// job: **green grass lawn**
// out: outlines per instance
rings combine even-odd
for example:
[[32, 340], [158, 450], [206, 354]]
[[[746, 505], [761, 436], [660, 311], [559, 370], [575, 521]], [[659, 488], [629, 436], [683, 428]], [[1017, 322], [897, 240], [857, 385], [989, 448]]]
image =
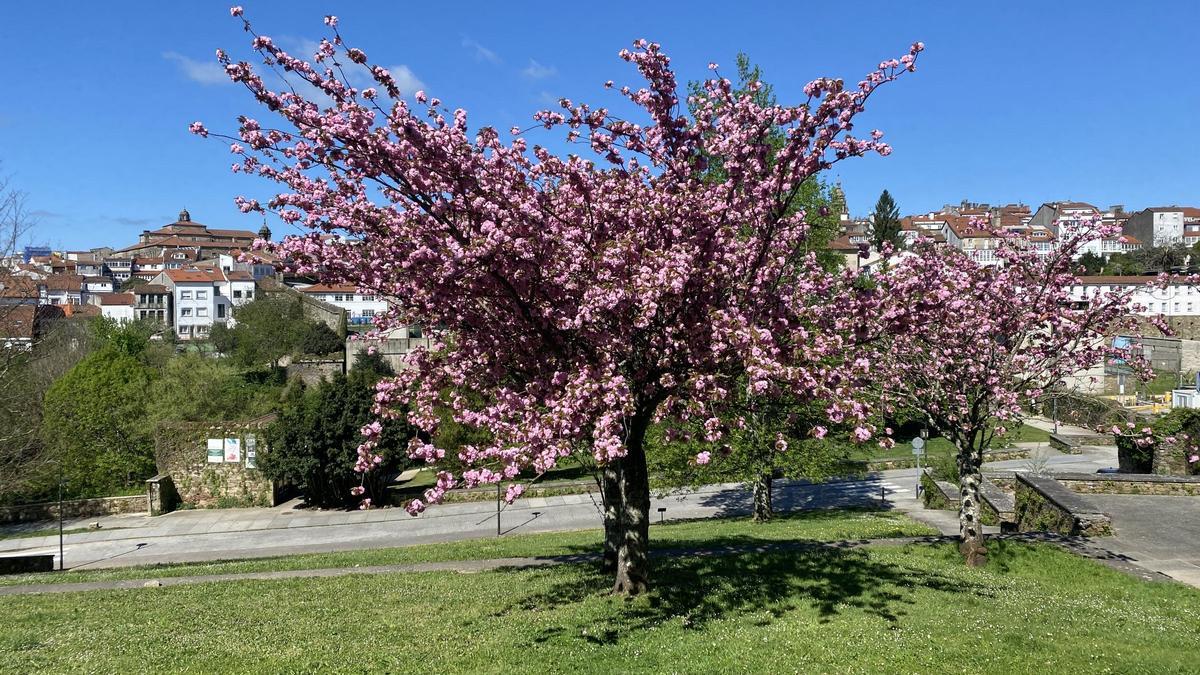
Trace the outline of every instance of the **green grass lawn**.
[[[381, 565], [498, 558], [550, 556], [599, 552], [603, 535], [599, 529], [573, 531], [522, 535], [383, 549], [326, 553], [193, 564], [160, 565], [106, 570], [84, 570], [20, 575], [0, 576], [0, 586], [40, 583], [61, 583], [268, 571]], [[895, 512], [863, 510], [808, 510], [781, 515], [769, 523], [755, 524], [744, 518], [690, 520], [651, 526], [651, 546], [655, 548], [692, 548], [722, 546], [744, 546], [772, 542], [806, 540], [819, 541], [935, 535], [937, 531]]]
[[[856, 447], [851, 459], [873, 460], [913, 459], [911, 441], [897, 442], [892, 449], [884, 450], [872, 445], [867, 445]], [[1036, 427], [1022, 424], [1009, 432], [1006, 436], [994, 438], [990, 447], [997, 449], [1011, 446], [1017, 443], [1030, 442], [1038, 442], [1045, 443], [1049, 441], [1050, 433]], [[950, 456], [956, 453], [953, 444], [944, 438], [936, 437], [927, 440], [925, 448], [926, 453], [922, 460], [924, 464], [926, 457]]]
[[[31, 538], [47, 536], [55, 536], [59, 534], [58, 528], [48, 528], [46, 529], [5, 532], [0, 532], [0, 540]], [[86, 528], [63, 529], [62, 535], [68, 535], [89, 532], [94, 530]], [[115, 529], [124, 529], [122, 528], [107, 528], [108, 530]]]
[[689, 557], [655, 562], [653, 592], [632, 600], [608, 596], [609, 578], [587, 564], [470, 574], [430, 573], [220, 583], [180, 587], [0, 598], [0, 670], [11, 672], [513, 672], [545, 673], [690, 672], [1195, 672], [1200, 661], [1200, 592], [1179, 585], [1145, 583], [1048, 546], [992, 543], [991, 563], [984, 569], [966, 569], [951, 545]]

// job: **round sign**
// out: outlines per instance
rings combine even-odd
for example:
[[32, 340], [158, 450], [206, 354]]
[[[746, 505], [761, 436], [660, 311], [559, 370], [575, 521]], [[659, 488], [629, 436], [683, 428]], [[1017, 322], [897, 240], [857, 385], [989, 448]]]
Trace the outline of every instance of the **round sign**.
[[915, 450], [920, 450], [924, 448], [925, 444], [925, 440], [920, 437], [914, 437], [911, 442], [912, 448]]

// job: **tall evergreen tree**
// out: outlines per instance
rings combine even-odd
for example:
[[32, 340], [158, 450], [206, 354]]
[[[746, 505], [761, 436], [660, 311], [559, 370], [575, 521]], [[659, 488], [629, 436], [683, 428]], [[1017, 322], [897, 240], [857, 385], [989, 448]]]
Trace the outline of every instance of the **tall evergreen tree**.
[[884, 244], [890, 242], [895, 249], [900, 249], [903, 245], [903, 240], [898, 206], [886, 188], [881, 194], [875, 206], [870, 234], [871, 243], [875, 250], [882, 250]]

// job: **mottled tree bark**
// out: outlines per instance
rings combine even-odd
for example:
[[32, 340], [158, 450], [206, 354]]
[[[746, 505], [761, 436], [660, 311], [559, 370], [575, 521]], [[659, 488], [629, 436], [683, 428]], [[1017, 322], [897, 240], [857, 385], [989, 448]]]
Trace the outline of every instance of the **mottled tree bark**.
[[622, 502], [620, 479], [620, 469], [615, 462], [611, 462], [601, 468], [601, 490], [603, 510], [604, 535], [604, 545], [602, 563], [602, 571], [613, 573], [617, 572], [618, 553], [623, 535], [619, 513]]
[[772, 498], [773, 476], [770, 470], [758, 469], [752, 481], [753, 522], [765, 522], [773, 518], [773, 503]]
[[615, 507], [618, 530], [617, 538], [617, 560], [614, 585], [611, 591], [615, 594], [636, 595], [649, 589], [649, 559], [648, 555], [650, 492], [644, 442], [650, 414], [634, 415], [626, 444], [628, 454], [612, 463], [618, 478], [620, 500]]
[[986, 551], [983, 526], [980, 520], [980, 488], [982, 479], [978, 454], [969, 448], [960, 447], [957, 458], [960, 487], [960, 503], [959, 516], [961, 544], [960, 550], [969, 566], [982, 566], [986, 564]]

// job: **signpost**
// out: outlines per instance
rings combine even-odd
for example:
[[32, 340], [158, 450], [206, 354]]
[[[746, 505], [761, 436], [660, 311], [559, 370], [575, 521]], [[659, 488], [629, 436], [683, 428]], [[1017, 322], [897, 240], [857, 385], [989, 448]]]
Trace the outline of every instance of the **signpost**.
[[917, 475], [915, 494], [920, 498], [921, 486], [921, 458], [925, 453], [925, 439], [919, 436], [912, 439], [912, 452], [916, 458], [918, 474]]

